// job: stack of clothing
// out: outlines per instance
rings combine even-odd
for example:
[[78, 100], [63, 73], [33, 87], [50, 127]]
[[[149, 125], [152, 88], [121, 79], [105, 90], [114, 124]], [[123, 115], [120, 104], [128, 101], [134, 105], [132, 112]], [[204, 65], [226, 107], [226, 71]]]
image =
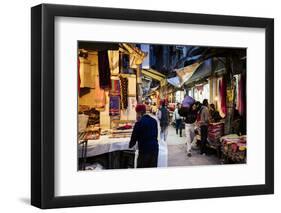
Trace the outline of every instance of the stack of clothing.
[[111, 134], [110, 134], [109, 138], [130, 138], [132, 134], [133, 128], [133, 124], [131, 123], [126, 123], [122, 125], [118, 125], [118, 127], [115, 127], [115, 128], [111, 130]]
[[98, 140], [100, 137], [100, 128], [98, 127], [90, 127], [92, 128], [88, 128], [83, 132], [79, 133], [79, 139], [80, 141], [89, 140]]
[[211, 123], [209, 124], [208, 133], [208, 138], [209, 142], [214, 142], [212, 143], [218, 142], [220, 138], [224, 135], [224, 123], [222, 122], [218, 122], [216, 123]]
[[239, 136], [235, 134], [230, 134], [232, 135], [227, 135], [222, 137], [221, 139], [222, 149], [223, 156], [227, 159], [232, 161], [233, 162], [242, 163], [246, 162], [246, 152], [247, 148], [246, 143], [247, 140], [245, 135], [241, 136]]

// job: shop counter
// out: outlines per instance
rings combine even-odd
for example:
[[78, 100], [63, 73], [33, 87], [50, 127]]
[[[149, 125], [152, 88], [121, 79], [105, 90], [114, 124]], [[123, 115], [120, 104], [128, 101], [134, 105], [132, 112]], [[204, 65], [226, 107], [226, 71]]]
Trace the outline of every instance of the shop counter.
[[129, 148], [129, 146], [130, 138], [111, 138], [108, 136], [100, 136], [100, 138], [96, 140], [85, 140], [79, 141], [78, 146], [78, 157], [83, 160], [82, 161], [82, 165], [81, 169], [84, 171], [87, 160], [87, 158], [103, 156], [107, 156], [108, 163], [107, 167], [111, 169], [118, 168], [120, 167], [120, 156], [124, 155], [120, 155], [120, 151], [135, 153], [135, 149], [133, 148]]
[[[130, 138], [109, 138], [109, 136], [102, 136], [97, 140], [88, 140], [87, 142], [87, 146], [85, 147], [87, 150], [87, 157], [95, 156], [100, 155], [106, 153], [123, 150], [133, 150], [135, 149], [130, 149], [129, 146]], [[78, 151], [78, 154], [79, 158], [83, 157], [82, 154], [83, 148], [83, 144], [80, 140]]]

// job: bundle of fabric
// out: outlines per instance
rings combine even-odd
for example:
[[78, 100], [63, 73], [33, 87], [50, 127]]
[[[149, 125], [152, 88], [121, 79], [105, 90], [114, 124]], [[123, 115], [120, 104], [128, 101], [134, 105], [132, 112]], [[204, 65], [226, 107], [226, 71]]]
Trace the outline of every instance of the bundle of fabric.
[[221, 138], [222, 150], [223, 155], [227, 158], [232, 160], [234, 162], [245, 162], [246, 160], [246, 152], [247, 148], [246, 143], [246, 136], [239, 136], [235, 134], [231, 134], [233, 135], [228, 135]]
[[98, 140], [100, 137], [100, 132], [97, 130], [93, 131], [86, 131], [79, 134], [79, 140]]
[[209, 124], [208, 133], [208, 140], [212, 142], [216, 142], [220, 140], [219, 139], [224, 135], [224, 124], [223, 122], [220, 122], [216, 123], [211, 123]]
[[116, 129], [118, 130], [125, 130], [132, 129], [133, 126], [129, 124], [124, 124], [126, 125], [120, 126]]
[[109, 115], [111, 116], [115, 116], [120, 115], [120, 97], [118, 96], [110, 96], [109, 111]]
[[109, 138], [124, 138], [131, 137], [133, 129], [131, 128], [132, 129], [118, 130], [112, 130], [111, 132], [111, 136], [110, 134]]
[[184, 100], [182, 102], [182, 107], [184, 107], [188, 108], [193, 104], [195, 103], [194, 97], [193, 99], [192, 97], [187, 95], [188, 96], [185, 96]]

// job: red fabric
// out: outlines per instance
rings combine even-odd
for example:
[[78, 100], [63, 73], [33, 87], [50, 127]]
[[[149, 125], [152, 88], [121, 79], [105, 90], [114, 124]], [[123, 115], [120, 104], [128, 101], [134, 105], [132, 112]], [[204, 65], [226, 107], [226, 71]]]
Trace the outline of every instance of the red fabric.
[[219, 90], [221, 102], [221, 109], [225, 116], [226, 116], [227, 111], [226, 108], [226, 81], [224, 76], [219, 82]]
[[208, 139], [211, 141], [216, 141], [221, 137], [224, 135], [224, 123], [211, 123], [209, 124], [208, 133]]
[[245, 104], [246, 100], [246, 85], [245, 76], [242, 74], [240, 78], [238, 92], [238, 110], [240, 115], [244, 115], [245, 111], [246, 103]]
[[160, 106], [161, 105], [164, 103], [166, 106], [168, 102], [166, 99], [162, 99], [160, 102]]

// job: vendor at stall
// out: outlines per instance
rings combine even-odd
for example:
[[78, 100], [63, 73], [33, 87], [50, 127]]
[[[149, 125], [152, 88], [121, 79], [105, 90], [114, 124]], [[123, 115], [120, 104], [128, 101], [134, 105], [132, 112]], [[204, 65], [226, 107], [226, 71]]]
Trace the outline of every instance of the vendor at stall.
[[214, 104], [210, 104], [209, 110], [210, 116], [210, 121], [213, 122], [219, 122], [222, 118], [219, 113], [216, 109]]
[[137, 168], [157, 167], [158, 154], [159, 150], [158, 139], [158, 128], [157, 121], [153, 118], [150, 115], [146, 114], [146, 107], [144, 104], [140, 104], [136, 106], [136, 111], [138, 115], [138, 120], [135, 124], [132, 134], [131, 139], [129, 144], [129, 148], [131, 148], [138, 142], [139, 155], [138, 157], [137, 164]]

